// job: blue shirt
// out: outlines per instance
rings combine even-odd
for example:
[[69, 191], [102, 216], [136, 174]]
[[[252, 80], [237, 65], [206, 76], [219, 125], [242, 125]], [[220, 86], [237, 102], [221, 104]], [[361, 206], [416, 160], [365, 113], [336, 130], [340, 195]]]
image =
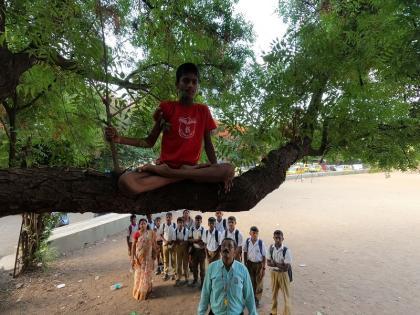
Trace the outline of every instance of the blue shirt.
[[241, 263], [235, 260], [228, 271], [226, 269], [223, 263], [222, 258], [210, 264], [206, 273], [201, 294], [201, 298], [197, 312], [198, 315], [205, 315], [209, 305], [215, 315], [240, 315], [246, 306], [250, 315], [258, 315], [256, 309], [252, 285], [249, 273], [246, 267]]

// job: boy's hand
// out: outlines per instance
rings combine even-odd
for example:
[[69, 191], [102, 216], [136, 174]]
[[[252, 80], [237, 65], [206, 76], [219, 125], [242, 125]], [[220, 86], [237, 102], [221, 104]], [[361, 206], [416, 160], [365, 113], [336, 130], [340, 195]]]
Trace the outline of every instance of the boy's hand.
[[265, 269], [263, 268], [262, 267], [259, 275], [260, 279], [263, 279], [265, 274]]
[[105, 137], [107, 141], [114, 142], [119, 142], [119, 137], [116, 128], [112, 126], [109, 126], [104, 128], [105, 133]]
[[161, 108], [157, 108], [153, 115], [153, 118], [155, 122], [159, 122], [162, 118], [163, 120], [163, 110], [162, 112]]

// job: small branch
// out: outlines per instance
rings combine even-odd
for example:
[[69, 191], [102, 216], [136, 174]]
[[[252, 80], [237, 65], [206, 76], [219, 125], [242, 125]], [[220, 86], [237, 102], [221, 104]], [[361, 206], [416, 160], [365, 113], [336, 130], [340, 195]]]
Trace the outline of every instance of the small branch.
[[4, 34], [5, 32], [5, 25], [6, 7], [5, 0], [0, 0], [0, 35]]
[[4, 127], [5, 132], [7, 137], [9, 140], [10, 142], [10, 135], [7, 124], [6, 123], [0, 115], [0, 122]]

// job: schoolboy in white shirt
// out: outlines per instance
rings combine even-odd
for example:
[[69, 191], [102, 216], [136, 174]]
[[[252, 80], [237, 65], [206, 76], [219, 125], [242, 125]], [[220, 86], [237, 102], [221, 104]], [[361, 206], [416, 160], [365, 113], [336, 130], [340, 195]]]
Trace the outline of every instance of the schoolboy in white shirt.
[[263, 291], [263, 279], [265, 274], [266, 264], [266, 251], [265, 246], [262, 240], [258, 238], [259, 229], [255, 226], [252, 226], [249, 231], [250, 236], [245, 242], [243, 247], [244, 255], [244, 262], [248, 270], [250, 275], [253, 288], [256, 306], [259, 307], [259, 303], [261, 299]]
[[242, 255], [243, 237], [239, 230], [237, 229], [236, 228], [236, 219], [234, 216], [230, 216], [229, 218], [228, 216], [228, 229], [224, 232], [223, 237], [224, 238], [229, 238], [234, 239], [237, 244], [237, 248], [235, 260], [242, 261]]
[[277, 229], [274, 233], [274, 244], [269, 247], [267, 266], [271, 267], [272, 298], [272, 306], [270, 315], [277, 315], [277, 301], [278, 291], [281, 290], [283, 294], [284, 302], [283, 315], [291, 315], [290, 298], [290, 283], [292, 280], [291, 264], [292, 260], [290, 249], [283, 245], [283, 232]]
[[214, 217], [210, 217], [208, 220], [208, 224], [209, 228], [205, 233], [206, 237], [205, 236], [206, 249], [208, 264], [209, 264], [219, 259], [220, 259], [220, 252], [221, 238], [222, 238], [221, 234], [215, 227], [215, 223], [216, 219]]

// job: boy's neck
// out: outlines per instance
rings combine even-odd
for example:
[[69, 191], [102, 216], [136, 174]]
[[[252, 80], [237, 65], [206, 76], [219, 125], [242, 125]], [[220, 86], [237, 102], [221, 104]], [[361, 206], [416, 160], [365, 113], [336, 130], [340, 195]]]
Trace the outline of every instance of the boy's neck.
[[227, 229], [230, 231], [228, 232], [232, 232], [231, 233], [235, 231], [236, 228], [235, 227], [231, 229], [232, 228]]
[[182, 105], [189, 106], [190, 106], [194, 104], [194, 100], [189, 98], [183, 98], [182, 96], [179, 100], [179, 101]]
[[281, 248], [282, 247], [282, 243], [278, 244], [275, 244], [276, 249], [277, 248]]
[[222, 218], [218, 219], [220, 218], [216, 218], [217, 222], [221, 222], [222, 220]]
[[255, 239], [251, 238], [252, 243], [254, 243], [259, 239], [257, 238]]
[[210, 233], [213, 232], [214, 228], [215, 227], [212, 227], [209, 229]]

